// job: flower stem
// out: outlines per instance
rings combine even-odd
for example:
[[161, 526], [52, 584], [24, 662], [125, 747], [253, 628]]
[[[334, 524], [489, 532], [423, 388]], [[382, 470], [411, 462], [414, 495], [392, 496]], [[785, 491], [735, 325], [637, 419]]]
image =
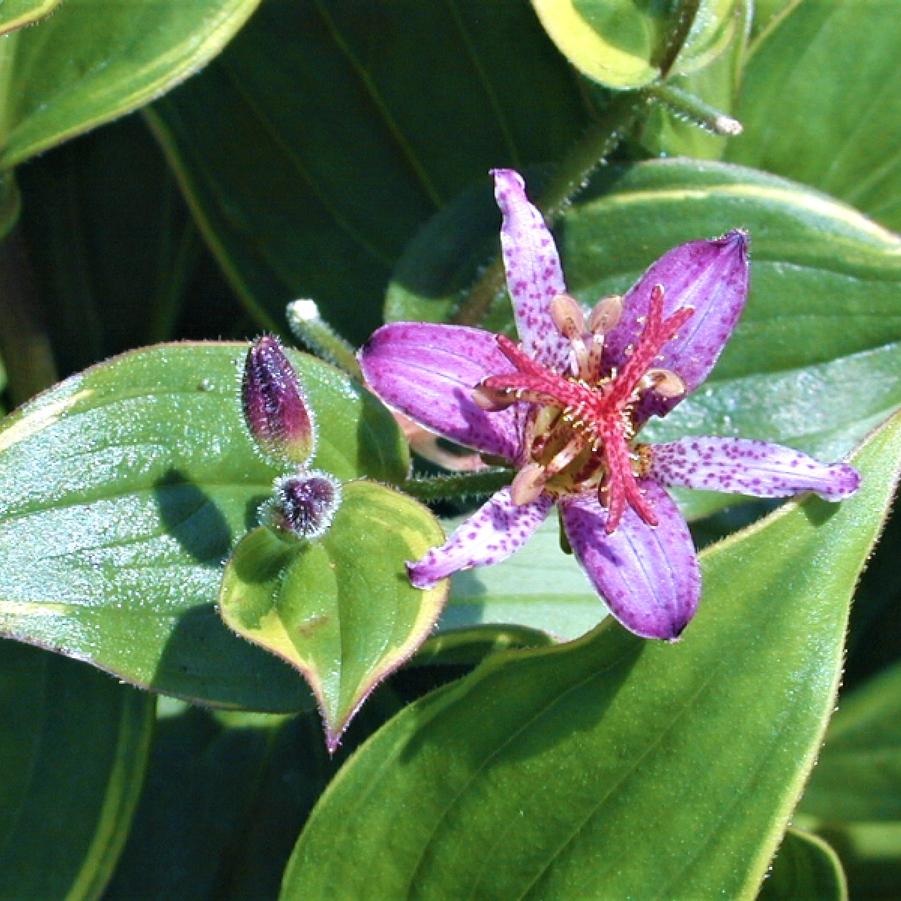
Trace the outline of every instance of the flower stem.
[[[619, 143], [648, 101], [642, 92], [630, 92], [617, 95], [602, 116], [590, 125], [586, 132], [561, 161], [538, 200], [538, 204], [548, 225], [552, 226], [572, 202], [574, 198], [586, 185], [591, 175], [606, 159]], [[459, 306], [453, 318], [454, 323], [464, 325], [479, 325], [504, 287], [504, 272], [502, 259], [498, 255], [483, 271]]]
[[708, 104], [700, 98], [671, 84], [661, 82], [646, 88], [648, 94], [671, 108], [676, 114], [684, 117], [694, 124], [714, 134], [725, 136], [738, 136], [744, 129], [739, 121]]
[[478, 495], [489, 495], [509, 484], [512, 480], [514, 473], [511, 469], [499, 468], [469, 473], [417, 478], [412, 478], [402, 483], [397, 487], [419, 500], [425, 502], [460, 498]]
[[309, 299], [300, 299], [289, 304], [286, 312], [289, 326], [297, 338], [316, 355], [339, 368], [352, 377], [362, 381], [362, 373], [353, 347], [320, 316], [318, 307], [314, 301]]

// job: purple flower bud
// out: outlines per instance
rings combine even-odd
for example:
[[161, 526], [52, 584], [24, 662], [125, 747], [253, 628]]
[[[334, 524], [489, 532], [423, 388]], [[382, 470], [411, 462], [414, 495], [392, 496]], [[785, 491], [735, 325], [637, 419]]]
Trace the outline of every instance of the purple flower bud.
[[322, 536], [328, 529], [341, 501], [341, 483], [329, 474], [320, 471], [302, 472], [281, 477], [274, 482], [274, 496], [261, 507], [261, 518], [268, 525], [280, 531], [303, 539], [314, 539]]
[[245, 419], [251, 435], [262, 452], [275, 461], [292, 464], [304, 464], [315, 451], [316, 435], [312, 412], [308, 405], [298, 377], [278, 339], [272, 336], [262, 336], [254, 341], [247, 353], [242, 383], [242, 400]]

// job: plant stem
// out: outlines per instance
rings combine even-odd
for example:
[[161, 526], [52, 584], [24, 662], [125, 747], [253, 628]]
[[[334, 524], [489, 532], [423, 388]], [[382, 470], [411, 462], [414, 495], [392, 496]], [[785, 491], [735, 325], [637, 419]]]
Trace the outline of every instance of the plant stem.
[[[638, 91], [617, 95], [602, 116], [590, 126], [583, 136], [562, 160], [542, 193], [537, 205], [542, 212], [549, 227], [554, 224], [580, 191], [584, 188], [595, 169], [604, 164], [606, 158], [615, 148], [647, 102], [647, 97]], [[486, 268], [473, 285], [453, 317], [455, 323], [465, 325], [479, 325], [504, 286], [504, 272], [502, 259], [498, 256]]]
[[489, 495], [511, 483], [514, 474], [512, 470], [497, 468], [468, 473], [409, 479], [397, 487], [421, 501], [426, 502], [459, 498], [476, 495]]
[[742, 126], [739, 121], [708, 104], [700, 98], [676, 86], [662, 82], [646, 88], [649, 95], [664, 103], [678, 114], [683, 116], [698, 126], [714, 134], [725, 136], [735, 136], [742, 133]]
[[25, 243], [20, 228], [16, 227], [0, 245], [0, 283], [2, 290], [0, 301], [0, 352], [7, 371], [9, 397], [16, 406], [57, 381], [57, 371], [39, 303]]

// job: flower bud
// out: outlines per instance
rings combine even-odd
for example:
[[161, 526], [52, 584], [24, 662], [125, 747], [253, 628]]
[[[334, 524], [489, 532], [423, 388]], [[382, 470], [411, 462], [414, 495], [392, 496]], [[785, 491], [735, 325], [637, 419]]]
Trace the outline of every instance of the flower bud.
[[262, 336], [254, 341], [247, 353], [242, 384], [242, 400], [245, 419], [249, 430], [256, 444], [265, 455], [280, 463], [304, 464], [315, 451], [316, 438], [314, 420], [299, 380], [278, 339], [272, 336]]
[[341, 501], [341, 483], [329, 474], [320, 471], [302, 472], [281, 477], [274, 482], [274, 496], [261, 507], [261, 518], [264, 523], [281, 532], [309, 540], [320, 537], [328, 530]]

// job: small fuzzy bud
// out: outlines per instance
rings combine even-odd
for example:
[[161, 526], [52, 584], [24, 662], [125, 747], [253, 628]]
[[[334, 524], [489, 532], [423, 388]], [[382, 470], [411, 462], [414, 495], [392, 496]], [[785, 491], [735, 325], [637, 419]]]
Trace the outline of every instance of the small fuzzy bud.
[[261, 518], [265, 524], [281, 532], [309, 540], [321, 537], [328, 530], [341, 501], [341, 483], [329, 474], [318, 471], [302, 472], [278, 478], [274, 484], [274, 496], [261, 507]]
[[247, 353], [242, 384], [242, 400], [245, 419], [251, 435], [262, 452], [275, 461], [291, 464], [304, 464], [312, 455], [316, 444], [315, 424], [298, 377], [277, 338], [270, 336], [262, 336], [254, 341]]

